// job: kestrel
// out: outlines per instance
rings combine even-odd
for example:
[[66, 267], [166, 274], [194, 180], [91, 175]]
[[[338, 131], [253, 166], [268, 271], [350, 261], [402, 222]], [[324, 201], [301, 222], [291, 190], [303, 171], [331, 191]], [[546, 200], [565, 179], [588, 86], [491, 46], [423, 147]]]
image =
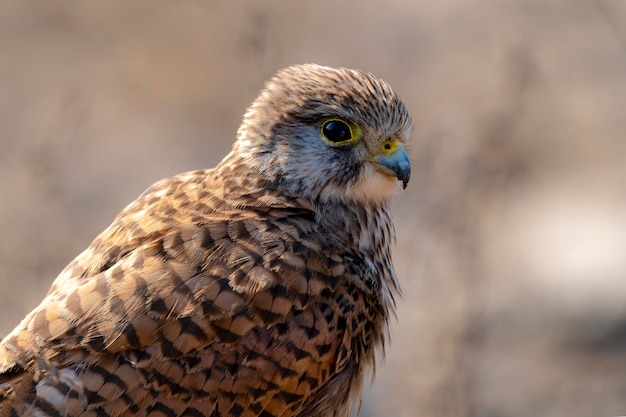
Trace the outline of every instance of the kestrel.
[[0, 417], [33, 416], [63, 417], [174, 416], [346, 417], [360, 398], [364, 373], [373, 367], [376, 349], [384, 343], [387, 323], [399, 288], [389, 253], [394, 231], [389, 212], [389, 200], [409, 181], [410, 163], [404, 148], [412, 126], [406, 107], [385, 81], [362, 71], [302, 64], [279, 71], [245, 113], [231, 152], [213, 169], [192, 171], [159, 181], [133, 202], [57, 277], [46, 297], [0, 344]]

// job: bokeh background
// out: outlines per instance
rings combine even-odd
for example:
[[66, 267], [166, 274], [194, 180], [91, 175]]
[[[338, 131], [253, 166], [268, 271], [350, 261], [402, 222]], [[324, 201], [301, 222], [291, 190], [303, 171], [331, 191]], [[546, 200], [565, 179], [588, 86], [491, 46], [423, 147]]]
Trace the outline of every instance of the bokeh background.
[[416, 128], [410, 151], [413, 163], [412, 182], [393, 207], [398, 233], [394, 260], [405, 292], [391, 329], [392, 340], [371, 387], [366, 389], [360, 416], [528, 417], [626, 415], [626, 0], [515, 0], [269, 1], [60, 1], [0, 0], [0, 335], [4, 335], [40, 301], [57, 273], [99, 233], [126, 204], [157, 179], [187, 170], [215, 165], [229, 149], [242, 114], [264, 83], [279, 67], [305, 62], [361, 68], [385, 78], [403, 98], [413, 116]]

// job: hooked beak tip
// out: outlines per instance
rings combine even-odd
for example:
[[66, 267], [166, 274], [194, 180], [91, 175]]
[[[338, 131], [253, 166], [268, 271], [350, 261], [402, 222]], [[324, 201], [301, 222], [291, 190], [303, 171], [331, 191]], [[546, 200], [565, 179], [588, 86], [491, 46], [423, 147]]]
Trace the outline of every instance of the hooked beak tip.
[[403, 147], [400, 146], [396, 151], [390, 154], [377, 157], [373, 160], [378, 168], [383, 172], [389, 175], [395, 176], [398, 180], [402, 182], [403, 189], [406, 189], [410, 179], [411, 169], [410, 162], [407, 154]]

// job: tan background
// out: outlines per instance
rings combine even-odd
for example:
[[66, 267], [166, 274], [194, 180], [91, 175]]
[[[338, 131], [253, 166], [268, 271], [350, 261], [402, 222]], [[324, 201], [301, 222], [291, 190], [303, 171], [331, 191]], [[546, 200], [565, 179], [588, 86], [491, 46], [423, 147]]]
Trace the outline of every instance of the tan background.
[[0, 0], [0, 335], [6, 334], [43, 296], [56, 274], [128, 203], [154, 181], [185, 170], [212, 166], [228, 151], [242, 113], [266, 80], [279, 68], [294, 63], [309, 62], [366, 69], [386, 78], [404, 99], [417, 125], [411, 152], [414, 172], [407, 192], [394, 204], [398, 235], [394, 259], [405, 291], [391, 330], [393, 340], [371, 390], [366, 391], [361, 416], [517, 417], [522, 416], [612, 416], [626, 413], [626, 0], [329, 1], [91, 1], [87, 2]]

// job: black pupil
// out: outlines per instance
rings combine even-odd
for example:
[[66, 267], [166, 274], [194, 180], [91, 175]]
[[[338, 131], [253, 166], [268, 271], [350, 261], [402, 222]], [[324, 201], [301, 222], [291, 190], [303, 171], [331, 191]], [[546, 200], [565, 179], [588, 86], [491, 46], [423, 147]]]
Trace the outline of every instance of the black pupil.
[[323, 132], [326, 138], [332, 142], [339, 142], [346, 141], [351, 139], [351, 135], [349, 126], [345, 122], [339, 121], [330, 121], [325, 123], [323, 127]]

